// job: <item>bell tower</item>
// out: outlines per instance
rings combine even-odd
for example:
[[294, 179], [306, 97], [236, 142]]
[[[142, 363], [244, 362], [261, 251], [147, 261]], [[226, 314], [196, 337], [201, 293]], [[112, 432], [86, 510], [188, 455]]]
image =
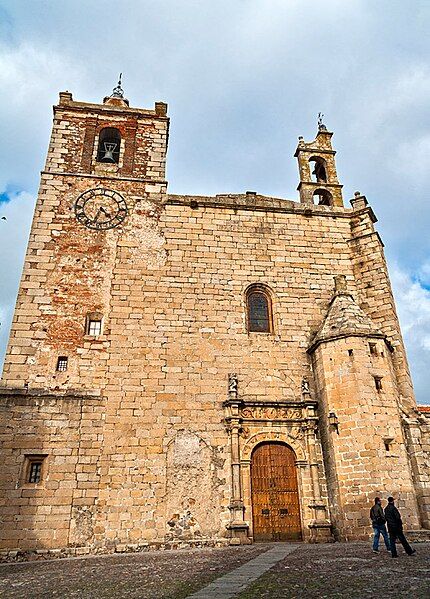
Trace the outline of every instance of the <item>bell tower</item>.
[[333, 133], [328, 131], [323, 122], [323, 115], [319, 112], [318, 121], [318, 134], [313, 142], [305, 142], [301, 136], [294, 156], [298, 159], [300, 182], [297, 188], [300, 193], [300, 203], [343, 207], [342, 188], [338, 181], [335, 160], [335, 152], [332, 147], [331, 140]]
[[[59, 105], [54, 107], [54, 123], [45, 171], [49, 173], [64, 173], [94, 177], [113, 178], [123, 180], [130, 178], [164, 182], [168, 124], [166, 103], [155, 102], [155, 110], [146, 110], [130, 107], [122, 89], [120, 80], [110, 96], [105, 97], [102, 105], [74, 101], [71, 92], [60, 92]], [[162, 140], [159, 136], [162, 128], [165, 136]], [[165, 126], [160, 127], [163, 121]]]
[[[122, 92], [121, 77], [112, 93], [99, 104], [75, 101], [70, 92], [60, 92], [58, 105], [54, 106], [53, 126], [45, 167], [42, 174], [30, 239], [3, 373], [3, 384], [15, 388], [55, 390], [86, 389], [98, 392], [106, 380], [106, 355], [116, 333], [113, 317], [116, 307], [117, 276], [133, 261], [140, 262], [138, 276], [143, 279], [146, 263], [160, 252], [150, 244], [163, 245], [156, 235], [158, 221], [166, 195], [165, 167], [169, 122], [166, 103], [156, 102], [154, 109], [132, 108]], [[141, 249], [148, 246], [148, 256]]]

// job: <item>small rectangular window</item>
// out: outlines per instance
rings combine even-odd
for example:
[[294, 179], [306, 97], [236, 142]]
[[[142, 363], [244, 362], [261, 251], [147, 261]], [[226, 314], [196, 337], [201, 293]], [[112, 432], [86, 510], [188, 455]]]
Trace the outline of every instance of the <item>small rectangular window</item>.
[[377, 391], [381, 391], [382, 389], [382, 377], [378, 376], [374, 376], [375, 387]]
[[63, 372], [67, 370], [68, 364], [68, 357], [64, 356], [59, 356], [61, 357], [58, 357], [56, 370], [60, 372]]
[[94, 320], [90, 319], [88, 322], [88, 335], [94, 336], [98, 336], [101, 335], [102, 325], [102, 321], [100, 320]]
[[376, 356], [378, 355], [376, 343], [369, 343], [369, 347], [370, 353], [372, 356]]
[[44, 463], [47, 455], [26, 455], [25, 457], [23, 477], [22, 480], [24, 484], [37, 484], [41, 483], [44, 475]]

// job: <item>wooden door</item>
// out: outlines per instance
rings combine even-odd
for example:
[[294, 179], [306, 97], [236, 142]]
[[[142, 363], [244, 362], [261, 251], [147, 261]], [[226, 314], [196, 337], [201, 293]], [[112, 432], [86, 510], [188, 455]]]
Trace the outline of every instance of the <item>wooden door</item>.
[[252, 455], [251, 466], [251, 480], [253, 519], [253, 535], [255, 541], [275, 541], [298, 540], [302, 539], [298, 490], [295, 461], [295, 455], [292, 449], [281, 443], [266, 443], [256, 447]]

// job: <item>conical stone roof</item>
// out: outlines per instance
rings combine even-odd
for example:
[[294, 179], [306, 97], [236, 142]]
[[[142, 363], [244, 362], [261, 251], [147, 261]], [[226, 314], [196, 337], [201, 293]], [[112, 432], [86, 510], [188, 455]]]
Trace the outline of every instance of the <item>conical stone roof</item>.
[[352, 336], [365, 336], [385, 338], [379, 329], [355, 301], [353, 297], [346, 289], [345, 280], [339, 277], [335, 284], [337, 288], [334, 296], [331, 302], [325, 319], [321, 327], [313, 339], [308, 351], [312, 351], [321, 343], [333, 339]]

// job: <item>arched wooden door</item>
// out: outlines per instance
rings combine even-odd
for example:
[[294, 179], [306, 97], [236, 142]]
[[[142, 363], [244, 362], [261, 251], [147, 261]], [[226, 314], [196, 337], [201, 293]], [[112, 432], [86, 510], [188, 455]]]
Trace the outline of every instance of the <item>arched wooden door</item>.
[[295, 455], [292, 449], [281, 443], [263, 443], [254, 450], [251, 461], [251, 480], [253, 523], [253, 536], [255, 541], [275, 541], [298, 540], [302, 539], [298, 490], [295, 460]]

